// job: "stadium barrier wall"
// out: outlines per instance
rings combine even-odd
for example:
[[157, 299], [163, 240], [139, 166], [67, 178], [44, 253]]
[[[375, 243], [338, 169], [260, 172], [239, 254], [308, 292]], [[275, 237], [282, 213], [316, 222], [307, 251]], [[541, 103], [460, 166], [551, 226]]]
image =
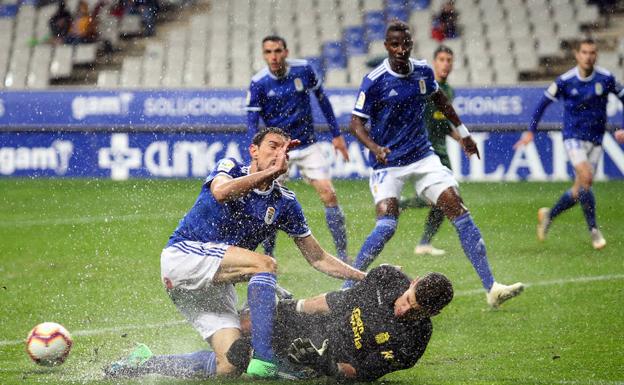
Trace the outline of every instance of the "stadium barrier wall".
[[[171, 178], [204, 177], [221, 157], [232, 157], [244, 160], [247, 156], [247, 137], [244, 133], [246, 114], [244, 110], [245, 97], [242, 91], [72, 91], [0, 92], [0, 176], [29, 177], [95, 177], [121, 180], [129, 178]], [[449, 152], [456, 177], [461, 180], [483, 181], [552, 180], [570, 180], [573, 172], [564, 152], [560, 131], [541, 131], [533, 144], [514, 152], [512, 147], [529, 120], [535, 104], [543, 92], [544, 88], [524, 88], [458, 89], [454, 104], [465, 123], [475, 131], [473, 135], [480, 147], [481, 159], [464, 157], [457, 143], [449, 140]], [[340, 158], [336, 159], [327, 132], [319, 135], [328, 158], [333, 160], [332, 171], [336, 178], [360, 178], [369, 176], [367, 152], [356, 140], [346, 134], [351, 160], [347, 164]], [[624, 149], [608, 132], [603, 143], [605, 151], [597, 172], [597, 180], [624, 179]], [[357, 93], [354, 89], [328, 90], [329, 97], [341, 126], [347, 127]], [[562, 103], [556, 103], [546, 111], [540, 127], [549, 129], [561, 127]], [[618, 126], [622, 120], [622, 104], [614, 97], [608, 105], [609, 123]], [[318, 107], [314, 106], [315, 121], [324, 122]], [[291, 177], [298, 177], [295, 170]]]

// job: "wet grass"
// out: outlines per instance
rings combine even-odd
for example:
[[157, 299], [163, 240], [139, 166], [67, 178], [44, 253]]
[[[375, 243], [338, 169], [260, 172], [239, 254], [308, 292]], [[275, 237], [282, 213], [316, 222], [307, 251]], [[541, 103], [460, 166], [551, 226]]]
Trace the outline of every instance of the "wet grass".
[[[507, 283], [521, 281], [532, 284], [524, 294], [497, 311], [488, 311], [477, 276], [463, 254], [453, 227], [445, 222], [434, 244], [448, 251], [445, 257], [415, 257], [412, 252], [422, 230], [426, 210], [405, 211], [400, 219], [398, 231], [376, 262], [402, 265], [411, 276], [430, 271], [442, 271], [452, 279], [458, 296], [434, 322], [434, 332], [429, 348], [415, 368], [386, 376], [382, 382], [413, 384], [615, 384], [624, 382], [624, 217], [623, 182], [608, 182], [595, 184], [599, 223], [608, 242], [606, 250], [593, 251], [581, 211], [577, 206], [557, 219], [547, 242], [539, 243], [535, 238], [536, 208], [550, 206], [569, 185], [561, 183], [462, 184], [462, 195], [482, 231], [497, 280]], [[128, 351], [135, 342], [146, 342], [157, 354], [201, 350], [206, 346], [191, 327], [184, 323], [164, 292], [159, 281], [159, 253], [181, 216], [194, 203], [201, 181], [138, 181], [118, 182], [91, 180], [1, 180], [0, 184], [0, 384], [82, 383], [105, 384], [99, 368]], [[58, 321], [74, 333], [74, 348], [66, 364], [55, 368], [40, 368], [29, 361], [22, 343], [31, 327], [42, 321]], [[280, 283], [301, 297], [339, 288], [340, 282], [322, 275], [308, 266], [287, 236], [279, 235], [277, 253], [280, 266]], [[374, 224], [374, 209], [366, 181], [340, 182], [335, 183], [348, 223], [350, 253], [354, 255]], [[290, 184], [303, 205], [314, 234], [329, 251], [333, 249], [320, 202], [310, 187], [297, 181]], [[118, 383], [197, 384], [203, 382], [151, 377], [134, 382], [126, 380]], [[247, 380], [221, 380], [212, 382], [238, 384]], [[238, 285], [240, 297], [244, 299], [246, 285]]]

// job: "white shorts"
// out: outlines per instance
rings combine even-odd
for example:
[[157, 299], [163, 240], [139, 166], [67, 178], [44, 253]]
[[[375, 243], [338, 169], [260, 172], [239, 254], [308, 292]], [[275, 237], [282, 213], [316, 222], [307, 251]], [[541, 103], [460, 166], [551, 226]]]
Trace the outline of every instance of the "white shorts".
[[436, 204], [441, 193], [450, 187], [457, 187], [458, 185], [450, 169], [443, 165], [437, 155], [433, 154], [406, 166], [396, 167], [390, 167], [381, 169], [373, 170], [370, 176], [369, 183], [375, 204], [385, 199], [392, 198], [399, 199], [401, 194], [404, 183], [409, 179], [413, 179], [416, 192], [420, 197], [427, 200], [432, 204]]
[[233, 284], [213, 284], [212, 280], [220, 265], [226, 251], [229, 246], [225, 244], [184, 241], [175, 244], [164, 249], [161, 254], [161, 278], [166, 287], [167, 291], [177, 308], [194, 327], [204, 339], [211, 337], [216, 331], [226, 328], [241, 328], [237, 308], [237, 296]]
[[331, 174], [329, 158], [323, 151], [323, 146], [318, 142], [316, 142], [302, 149], [295, 149], [288, 152], [290, 168], [294, 166], [298, 168], [302, 176], [310, 180], [324, 180], [331, 179]]
[[564, 146], [567, 152], [569, 159], [573, 166], [576, 166], [581, 163], [588, 162], [591, 166], [593, 171], [595, 171], [603, 151], [602, 146], [589, 141], [585, 141], [576, 139], [566, 139], [564, 142]]

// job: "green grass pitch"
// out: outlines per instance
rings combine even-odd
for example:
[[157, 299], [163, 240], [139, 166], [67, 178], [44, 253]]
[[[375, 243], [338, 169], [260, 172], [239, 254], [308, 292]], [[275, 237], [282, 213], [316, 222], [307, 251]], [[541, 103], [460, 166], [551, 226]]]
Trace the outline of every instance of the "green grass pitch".
[[[110, 382], [103, 379], [100, 367], [128, 352], [136, 341], [147, 343], [155, 353], [177, 353], [202, 349], [207, 346], [175, 310], [159, 282], [159, 257], [162, 247], [186, 210], [194, 203], [201, 181], [174, 181], [136, 180], [123, 183], [99, 180], [28, 180], [2, 179], [0, 189], [0, 384], [99, 384], [120, 383], [181, 384], [206, 382], [153, 377], [135, 381]], [[388, 375], [381, 382], [407, 384], [624, 384], [624, 182], [602, 182], [594, 187], [598, 204], [598, 220], [609, 245], [602, 251], [593, 251], [580, 208], [576, 207], [557, 219], [546, 242], [540, 244], [535, 237], [536, 210], [541, 206], [550, 206], [569, 185], [565, 183], [462, 184], [461, 192], [484, 236], [495, 277], [506, 284], [521, 280], [529, 285], [524, 294], [496, 311], [488, 310], [478, 277], [461, 250], [454, 228], [446, 221], [434, 244], [448, 251], [444, 257], [415, 257], [412, 250], [421, 233], [427, 210], [414, 210], [403, 213], [397, 232], [376, 262], [401, 265], [410, 276], [437, 270], [451, 277], [457, 294], [447, 309], [434, 319], [434, 334], [425, 355], [413, 369]], [[38, 367], [29, 360], [24, 350], [24, 339], [32, 326], [43, 321], [57, 321], [73, 332], [74, 347], [65, 365], [53, 368]], [[279, 282], [300, 298], [339, 288], [340, 282], [322, 275], [308, 266], [292, 242], [282, 234], [278, 240]], [[347, 218], [350, 255], [355, 255], [374, 223], [374, 210], [366, 181], [338, 181], [335, 185]], [[299, 196], [314, 234], [325, 248], [333, 250], [320, 202], [309, 186], [295, 181], [289, 185]], [[207, 381], [222, 383], [247, 383], [247, 379]], [[245, 295], [245, 285], [238, 285], [241, 303]], [[323, 385], [324, 379], [309, 382]]]

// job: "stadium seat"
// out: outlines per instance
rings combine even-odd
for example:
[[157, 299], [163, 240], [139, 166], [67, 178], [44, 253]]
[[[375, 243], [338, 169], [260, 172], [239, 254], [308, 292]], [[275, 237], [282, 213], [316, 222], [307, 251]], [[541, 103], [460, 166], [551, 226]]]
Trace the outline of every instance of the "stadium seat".
[[57, 11], [58, 5], [55, 3], [38, 8], [38, 9], [35, 27], [35, 38], [40, 42], [42, 42], [49, 36], [50, 32], [48, 23], [52, 15]]
[[117, 88], [119, 80], [119, 72], [112, 70], [104, 70], [99, 72], [98, 77], [97, 84], [98, 88]]
[[52, 57], [52, 61], [50, 65], [50, 76], [52, 79], [69, 77], [71, 74], [73, 66], [72, 60], [73, 54], [73, 47], [69, 45], [59, 45], [56, 46]]
[[348, 64], [349, 82], [351, 86], [355, 87], [359, 87], [363, 78], [371, 69], [367, 65], [367, 56], [351, 56], [348, 60]]
[[355, 27], [349, 27], [344, 29], [344, 33], [343, 37], [345, 45], [346, 52], [348, 56], [355, 55], [362, 55], [367, 53], [368, 49], [365, 38], [365, 32], [363, 26], [357, 26]]
[[369, 11], [364, 14], [364, 26], [366, 33], [366, 37], [369, 42], [376, 40], [384, 40], [385, 36], [385, 24], [384, 13], [381, 11]]
[[14, 45], [10, 59], [8, 69], [4, 80], [4, 87], [11, 89], [23, 89], [26, 85], [26, 79], [30, 58], [30, 46], [16, 46]]
[[138, 35], [142, 33], [142, 24], [141, 19], [139, 15], [129, 14], [125, 14], [121, 19], [119, 25], [119, 30], [118, 28], [120, 34], [126, 36], [131, 36]]
[[126, 57], [123, 61], [122, 66], [119, 85], [123, 88], [135, 88], [140, 87], [142, 78], [141, 80], [142, 57]]
[[566, 22], [562, 21], [558, 22], [557, 27], [557, 35], [560, 40], [572, 40], [577, 39], [580, 33], [578, 21], [577, 23], [574, 18]]
[[52, 46], [48, 45], [39, 45], [33, 48], [33, 54], [28, 73], [26, 83], [27, 87], [31, 89], [44, 89], [48, 87], [49, 81], [49, 73], [52, 54]]
[[73, 64], [78, 64], [78, 65], [95, 63], [96, 58], [97, 54], [97, 50], [98, 44], [96, 43], [89, 44], [80, 44], [75, 46], [74, 52], [72, 60]]
[[416, 41], [418, 41], [424, 38], [429, 38], [431, 34], [431, 13], [427, 10], [420, 10], [412, 12], [410, 17], [409, 24]]
[[[599, 52], [598, 61], [598, 65], [602, 66], [610, 71], [615, 72], [619, 70], [621, 66], [621, 60], [620, 53], [616, 51], [603, 51]], [[616, 73], [616, 76], [619, 76], [621, 74]]]
[[384, 1], [382, 0], [363, 0], [363, 9], [365, 9], [371, 11], [378, 11], [383, 10], [384, 6]]
[[499, 85], [508, 85], [510, 86], [517, 85], [518, 81], [518, 75], [516, 69], [512, 67], [502, 70], [495, 70], [496, 84]]
[[592, 25], [596, 24], [599, 20], [600, 16], [598, 9], [596, 5], [591, 5], [587, 4], [584, 0], [575, 0], [575, 5], [577, 10], [576, 14], [578, 22], [582, 25]]
[[493, 84], [493, 72], [491, 68], [477, 69], [471, 66], [470, 73], [471, 84], [474, 86], [485, 86]]
[[142, 86], [149, 88], [156, 88], [160, 86], [163, 73], [163, 66], [165, 54], [165, 48], [163, 43], [151, 41], [147, 44], [143, 55], [142, 70], [143, 73]]
[[464, 68], [455, 68], [449, 77], [449, 83], [457, 87], [464, 87], [470, 85], [469, 72]]
[[328, 70], [338, 68], [345, 68], [347, 64], [344, 49], [343, 43], [340, 41], [335, 41], [333, 42], [324, 42], [322, 50], [322, 54], [325, 64], [325, 68]]
[[318, 40], [314, 39], [302, 39], [300, 42], [300, 54], [302, 57], [315, 56], [320, 56], [320, 46]]
[[348, 74], [346, 69], [340, 68], [332, 68], [327, 70], [325, 74], [325, 80], [324, 82], [327, 87], [346, 87], [349, 85], [348, 78]]
[[184, 46], [177, 46], [169, 45], [165, 57], [165, 68], [162, 80], [162, 85], [166, 87], [172, 87], [176, 88], [182, 86], [182, 77], [184, 68], [185, 56], [185, 50]]

